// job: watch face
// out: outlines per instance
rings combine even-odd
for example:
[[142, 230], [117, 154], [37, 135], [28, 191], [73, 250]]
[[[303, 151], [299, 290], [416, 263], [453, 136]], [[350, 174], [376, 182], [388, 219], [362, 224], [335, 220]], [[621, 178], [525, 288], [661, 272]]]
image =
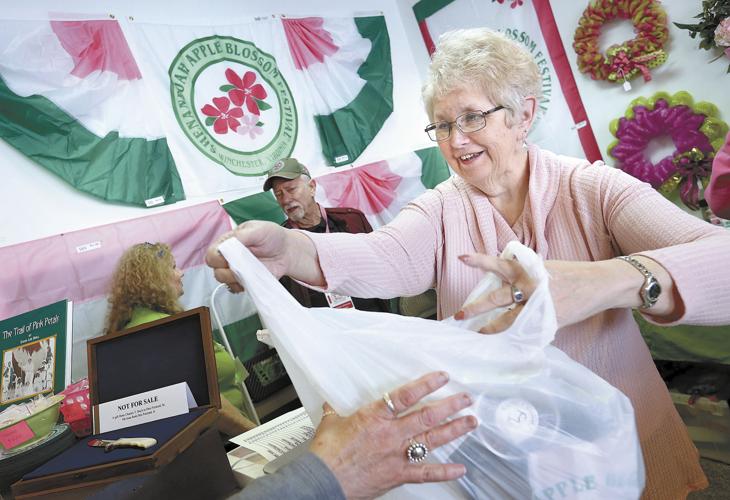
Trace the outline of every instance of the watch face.
[[659, 284], [656, 280], [652, 280], [645, 288], [646, 293], [646, 297], [651, 304], [655, 303], [659, 297], [661, 292], [661, 288]]

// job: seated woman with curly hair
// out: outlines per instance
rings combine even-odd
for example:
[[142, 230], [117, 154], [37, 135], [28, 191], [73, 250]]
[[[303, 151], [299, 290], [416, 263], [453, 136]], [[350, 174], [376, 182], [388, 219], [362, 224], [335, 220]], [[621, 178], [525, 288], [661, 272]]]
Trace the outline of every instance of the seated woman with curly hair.
[[[176, 266], [174, 257], [169, 246], [163, 243], [141, 243], [130, 247], [121, 257], [112, 278], [109, 297], [110, 308], [105, 329], [106, 334], [112, 333], [153, 321], [183, 311], [179, 298], [183, 293], [182, 273]], [[215, 353], [222, 407], [217, 426], [219, 431], [230, 436], [237, 435], [256, 426], [242, 413], [244, 398], [241, 385], [246, 375], [244, 366], [229, 354], [222, 345], [214, 342]]]

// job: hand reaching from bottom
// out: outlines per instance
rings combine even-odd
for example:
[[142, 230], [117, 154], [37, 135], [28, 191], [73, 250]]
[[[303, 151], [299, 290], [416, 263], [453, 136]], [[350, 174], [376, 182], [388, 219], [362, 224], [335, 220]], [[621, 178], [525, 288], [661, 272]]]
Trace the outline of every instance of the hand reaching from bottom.
[[407, 415], [398, 416], [416, 404], [424, 397], [448, 383], [448, 375], [443, 372], [433, 372], [395, 390], [390, 393], [395, 412], [390, 411], [383, 399], [364, 407], [350, 417], [339, 417], [325, 404], [326, 413], [315, 435], [310, 449], [324, 461], [336, 476], [348, 498], [371, 498], [379, 496], [391, 489], [405, 483], [437, 482], [457, 479], [465, 474], [465, 467], [459, 464], [410, 463], [406, 451], [412, 443], [422, 443], [432, 450], [453, 440], [476, 428], [477, 420], [472, 416], [459, 417], [446, 423], [446, 419], [472, 404], [471, 397], [463, 392], [429, 404]]

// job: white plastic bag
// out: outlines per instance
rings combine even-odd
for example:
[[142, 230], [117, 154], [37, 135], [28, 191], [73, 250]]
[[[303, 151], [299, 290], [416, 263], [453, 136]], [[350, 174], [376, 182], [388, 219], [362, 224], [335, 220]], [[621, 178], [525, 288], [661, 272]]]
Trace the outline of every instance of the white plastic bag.
[[[515, 242], [508, 245], [505, 256], [515, 255], [539, 285], [512, 326], [502, 334], [482, 335], [462, 327], [484, 325], [485, 317], [475, 324], [450, 320], [440, 321], [347, 309], [303, 308], [246, 248], [233, 238], [219, 246], [239, 280], [251, 296], [304, 406], [316, 424], [321, 417], [321, 404], [327, 400], [339, 414], [348, 415], [397, 386], [433, 370], [444, 370], [450, 373], [450, 382], [431, 397], [440, 398], [462, 391], [470, 392], [476, 402], [467, 412], [477, 416], [480, 426], [467, 436], [431, 452], [429, 461], [465, 463], [468, 475], [457, 482], [402, 486], [392, 491], [387, 498], [503, 498], [553, 500], [568, 498], [591, 499], [639, 498], [645, 484], [643, 463], [631, 403], [621, 392], [550, 344], [556, 332], [555, 313], [542, 260], [534, 252]], [[474, 291], [468, 300], [502, 283], [490, 273]]]

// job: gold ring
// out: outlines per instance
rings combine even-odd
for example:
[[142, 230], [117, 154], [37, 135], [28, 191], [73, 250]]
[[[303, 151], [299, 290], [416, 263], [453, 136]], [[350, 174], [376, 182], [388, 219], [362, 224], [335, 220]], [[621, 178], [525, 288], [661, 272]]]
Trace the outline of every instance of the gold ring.
[[388, 392], [386, 390], [383, 395], [383, 400], [385, 403], [387, 408], [394, 416], [397, 414], [396, 409], [392, 400]]
[[336, 411], [332, 410], [327, 410], [322, 413], [322, 418], [323, 418], [327, 416], [337, 415]]

